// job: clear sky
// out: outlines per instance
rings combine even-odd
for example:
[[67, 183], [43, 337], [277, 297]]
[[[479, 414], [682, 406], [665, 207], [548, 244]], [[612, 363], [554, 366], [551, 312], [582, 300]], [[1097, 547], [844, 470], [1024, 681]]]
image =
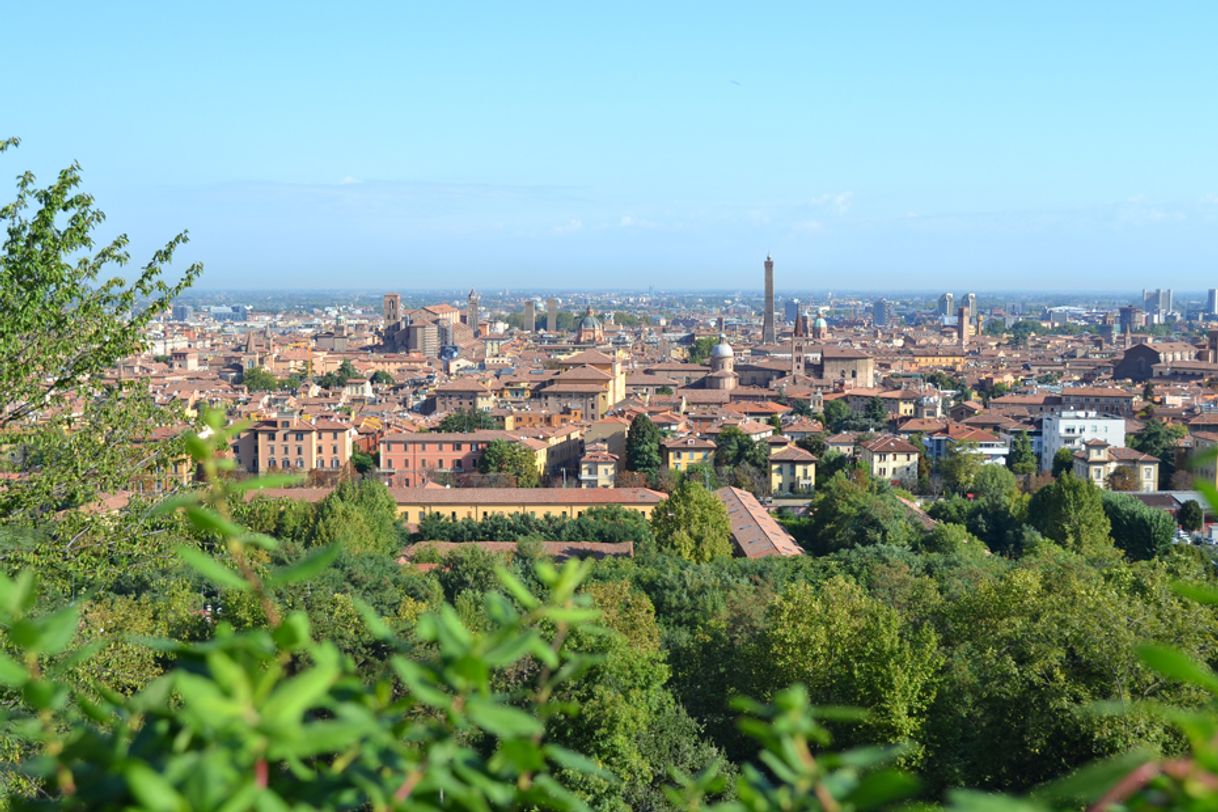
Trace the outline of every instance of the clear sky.
[[23, 147], [0, 158], [6, 178], [28, 167], [44, 177], [75, 158], [84, 165], [87, 188], [142, 253], [183, 227], [193, 234], [187, 255], [207, 263], [203, 287], [329, 287], [390, 288], [570, 286], [760, 287], [763, 255], [774, 252], [778, 288], [1206, 288], [1218, 283], [1218, 2], [1064, 2], [666, 2], [443, 2], [5, 3], [0, 20], [0, 67], [7, 79], [0, 105], [0, 134], [21, 136]]

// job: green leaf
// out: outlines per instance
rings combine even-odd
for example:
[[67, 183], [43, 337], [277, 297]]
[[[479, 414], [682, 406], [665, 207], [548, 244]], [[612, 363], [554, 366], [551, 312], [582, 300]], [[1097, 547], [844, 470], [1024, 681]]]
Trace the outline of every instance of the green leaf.
[[15, 619], [28, 610], [33, 603], [34, 595], [34, 576], [32, 571], [27, 569], [20, 572], [14, 581], [0, 573], [0, 611], [10, 619]]
[[864, 775], [857, 788], [845, 799], [856, 809], [863, 810], [886, 806], [897, 800], [910, 797], [918, 791], [920, 783], [916, 777], [896, 769], [884, 769]]
[[263, 709], [263, 717], [281, 723], [293, 723], [299, 721], [307, 710], [319, 703], [339, 676], [339, 658], [336, 650], [328, 645], [318, 646], [313, 655], [316, 663], [314, 667], [279, 685], [268, 700]]
[[185, 492], [175, 494], [163, 500], [151, 509], [151, 515], [164, 515], [191, 506], [198, 505], [200, 500], [200, 494], [196, 492]]
[[311, 579], [324, 570], [341, 554], [341, 547], [336, 543], [317, 550], [290, 565], [273, 571], [267, 582], [273, 587], [278, 587]]
[[1037, 789], [1033, 794], [1036, 798], [1060, 802], [1081, 801], [1089, 804], [1096, 801], [1119, 781], [1138, 767], [1154, 758], [1154, 753], [1146, 749], [1140, 749], [1095, 762]]
[[1149, 667], [1162, 675], [1202, 687], [1214, 695], [1218, 695], [1218, 676], [1211, 669], [1179, 651], [1168, 647], [1152, 645], [1138, 646], [1136, 650], [1140, 659]]
[[354, 596], [352, 600], [370, 633], [379, 640], [385, 640], [393, 638], [393, 632], [372, 606], [359, 596]]
[[279, 646], [287, 651], [295, 651], [299, 649], [310, 641], [310, 625], [306, 614], [300, 611], [293, 611], [286, 616], [280, 625], [273, 630], [272, 637]]
[[241, 481], [230, 486], [231, 491], [238, 494], [253, 491], [275, 488], [289, 487], [304, 482], [304, 476], [293, 474], [271, 474]]
[[427, 705], [440, 709], [447, 709], [452, 706], [453, 698], [434, 684], [429, 675], [422, 666], [415, 662], [400, 656], [394, 656], [391, 661], [392, 667], [409, 690], [410, 694], [419, 701]]
[[241, 591], [248, 591], [252, 586], [238, 574], [198, 549], [184, 545], [179, 545], [176, 549], [176, 553], [187, 564], [201, 575], [216, 585]]
[[1207, 605], [1218, 605], [1218, 590], [1199, 584], [1183, 582], [1172, 583], [1172, 590], [1182, 597]]
[[465, 709], [470, 720], [479, 727], [495, 735], [503, 738], [533, 736], [544, 732], [544, 726], [541, 721], [519, 709], [476, 697], [469, 700]]
[[123, 771], [123, 775], [131, 789], [132, 793], [146, 808], [155, 812], [174, 812], [181, 809], [186, 809], [187, 805], [184, 800], [167, 780], [143, 762], [131, 762]]
[[543, 745], [543, 753], [550, 760], [561, 767], [585, 774], [603, 777], [611, 777], [610, 773], [593, 760], [583, 755], [556, 744]]
[[189, 433], [184, 436], [184, 442], [188, 452], [196, 462], [202, 462], [208, 459], [212, 456], [213, 450], [210, 444], [193, 433]]
[[501, 565], [497, 565], [495, 571], [498, 579], [518, 603], [526, 609], [530, 610], [539, 605], [539, 601], [515, 575]]
[[260, 533], [244, 533], [238, 538], [241, 542], [250, 544], [266, 550], [276, 550], [280, 547], [278, 539], [268, 535]]
[[79, 608], [73, 605], [64, 608], [52, 614], [39, 619], [42, 630], [36, 649], [39, 653], [52, 654], [58, 654], [68, 647], [75, 636], [79, 620]]
[[503, 641], [486, 652], [483, 659], [491, 668], [502, 668], [514, 663], [529, 653], [532, 648], [532, 638], [536, 633], [531, 631], [526, 633], [514, 635]]
[[186, 506], [185, 511], [191, 523], [198, 529], [213, 532], [225, 538], [235, 538], [245, 535], [245, 530], [238, 525], [222, 517], [213, 511], [201, 506]]
[[948, 794], [949, 803], [947, 808], [953, 812], [1046, 812], [1046, 807], [1036, 803], [1025, 801], [1002, 795], [969, 790], [950, 790]]
[[578, 624], [597, 620], [601, 614], [599, 610], [590, 608], [560, 607], [548, 607], [542, 610], [546, 618], [555, 622], [574, 624]]
[[29, 678], [29, 673], [21, 664], [7, 654], [0, 652], [0, 685], [12, 687], [18, 687], [25, 683]]

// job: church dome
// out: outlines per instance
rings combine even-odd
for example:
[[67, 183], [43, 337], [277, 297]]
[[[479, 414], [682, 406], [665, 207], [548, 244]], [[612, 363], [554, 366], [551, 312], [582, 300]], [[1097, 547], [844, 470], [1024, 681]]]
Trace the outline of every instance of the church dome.
[[815, 320], [814, 324], [814, 328], [819, 330], [823, 330], [827, 329], [828, 325], [826, 321], [823, 316], [818, 316]]
[[731, 346], [727, 342], [725, 337], [721, 335], [719, 343], [712, 348], [711, 353], [711, 358], [730, 358], [734, 356], [734, 352]]
[[595, 330], [600, 329], [601, 326], [599, 321], [590, 311], [584, 315], [579, 326], [581, 330]]

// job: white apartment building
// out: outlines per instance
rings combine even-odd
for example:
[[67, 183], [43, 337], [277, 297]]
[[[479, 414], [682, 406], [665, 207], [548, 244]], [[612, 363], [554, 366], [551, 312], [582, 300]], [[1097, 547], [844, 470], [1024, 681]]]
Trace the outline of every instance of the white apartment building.
[[1088, 440], [1102, 440], [1110, 447], [1125, 448], [1125, 420], [1121, 418], [1105, 417], [1094, 411], [1063, 411], [1057, 414], [1046, 414], [1042, 419], [1042, 431], [1040, 465], [1041, 471], [1051, 471], [1055, 454], [1062, 448], [1069, 448], [1072, 453], [1083, 449], [1083, 444]]

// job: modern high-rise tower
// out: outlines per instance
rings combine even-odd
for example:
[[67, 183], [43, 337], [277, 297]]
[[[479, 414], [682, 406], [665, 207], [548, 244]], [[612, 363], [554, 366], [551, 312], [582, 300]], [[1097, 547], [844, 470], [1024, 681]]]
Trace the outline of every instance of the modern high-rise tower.
[[938, 314], [942, 317], [955, 317], [954, 293], [948, 292], [944, 292], [940, 297], [938, 301]]
[[976, 294], [970, 292], [965, 297], [965, 306], [968, 312], [968, 319], [970, 324], [975, 325], [977, 321], [978, 313]]
[[762, 339], [763, 343], [771, 344], [775, 342], [774, 307], [775, 309], [774, 294], [773, 261], [771, 256], [767, 255], [764, 265], [765, 276], [764, 281], [764, 295], [763, 334]]
[[1209, 289], [1208, 291], [1206, 315], [1218, 315], [1218, 289]]
[[889, 304], [886, 299], [882, 298], [873, 301], [872, 312], [872, 318], [874, 327], [882, 327], [887, 325], [890, 315], [890, 311]]
[[1172, 312], [1174, 307], [1172, 289], [1163, 289], [1147, 290], [1143, 289], [1143, 304], [1148, 317], [1156, 324], [1166, 323], [1168, 314]]

